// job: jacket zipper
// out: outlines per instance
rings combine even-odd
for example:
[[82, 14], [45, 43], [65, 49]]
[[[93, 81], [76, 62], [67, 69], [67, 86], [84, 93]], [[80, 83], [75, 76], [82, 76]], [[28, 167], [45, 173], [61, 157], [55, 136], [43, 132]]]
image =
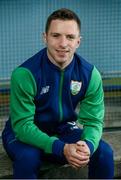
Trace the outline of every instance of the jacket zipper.
[[62, 102], [62, 96], [63, 86], [64, 74], [64, 70], [61, 70], [61, 77], [60, 81], [59, 94], [59, 109], [60, 117], [60, 121], [64, 120], [63, 119], [63, 115]]

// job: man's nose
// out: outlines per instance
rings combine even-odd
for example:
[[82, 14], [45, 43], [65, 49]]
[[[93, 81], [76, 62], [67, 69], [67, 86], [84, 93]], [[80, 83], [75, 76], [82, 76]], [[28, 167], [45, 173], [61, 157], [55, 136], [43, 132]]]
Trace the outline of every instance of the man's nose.
[[64, 36], [60, 38], [59, 46], [60, 45], [62, 47], [66, 47], [68, 42], [67, 41], [66, 37]]

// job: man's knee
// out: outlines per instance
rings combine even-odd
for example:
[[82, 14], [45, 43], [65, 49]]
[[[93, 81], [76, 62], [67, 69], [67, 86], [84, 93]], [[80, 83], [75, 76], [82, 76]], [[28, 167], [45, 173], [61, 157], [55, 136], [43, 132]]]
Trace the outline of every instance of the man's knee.
[[111, 146], [107, 143], [105, 141], [101, 140], [99, 144], [99, 147], [98, 148], [101, 155], [101, 156], [105, 156], [104, 157], [106, 156], [109, 157], [113, 157], [113, 150]]
[[23, 149], [23, 152], [17, 157], [16, 158], [15, 163], [22, 167], [22, 168], [29, 169], [36, 168], [41, 165], [42, 161], [41, 163], [41, 151], [37, 150], [39, 149], [33, 148], [28, 148], [30, 149], [26, 148], [28, 149]]
[[92, 158], [93, 159], [97, 161], [97, 160], [104, 163], [105, 161], [106, 160], [108, 159], [109, 161], [109, 158], [112, 163], [113, 159], [113, 150], [109, 144], [102, 140], [101, 140], [99, 144], [98, 148], [93, 155]]

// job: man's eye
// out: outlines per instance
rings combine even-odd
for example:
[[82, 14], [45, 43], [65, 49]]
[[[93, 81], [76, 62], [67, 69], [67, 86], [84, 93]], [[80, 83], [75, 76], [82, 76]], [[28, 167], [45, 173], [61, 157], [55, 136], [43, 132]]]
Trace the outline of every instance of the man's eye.
[[59, 35], [57, 34], [53, 34], [53, 37], [59, 37]]
[[74, 36], [67, 36], [67, 39], [72, 40], [76, 39], [75, 38]]

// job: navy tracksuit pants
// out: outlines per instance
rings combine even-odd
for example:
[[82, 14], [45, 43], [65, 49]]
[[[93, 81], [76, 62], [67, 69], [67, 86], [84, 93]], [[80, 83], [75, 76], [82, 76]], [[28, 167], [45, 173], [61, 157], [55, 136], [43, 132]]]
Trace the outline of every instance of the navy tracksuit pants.
[[[2, 134], [3, 143], [4, 147], [9, 155], [13, 162], [13, 178], [18, 179], [37, 179], [38, 177], [39, 170], [41, 167], [45, 159], [53, 162], [58, 162], [62, 164], [68, 163], [64, 157], [63, 158], [57, 157], [53, 155], [48, 155], [46, 154], [41, 150], [37, 148], [27, 144], [25, 144], [15, 139], [15, 137], [11, 129], [7, 124]], [[91, 157], [90, 159], [89, 166], [88, 177], [91, 179], [113, 179], [114, 175], [114, 169], [113, 152], [111, 148], [107, 143], [102, 140], [101, 140], [98, 148], [95, 152]], [[60, 136], [59, 138], [63, 141], [69, 143], [74, 143], [80, 140], [82, 130], [73, 125], [67, 124], [60, 128], [62, 129], [60, 130], [62, 134], [60, 132]]]

